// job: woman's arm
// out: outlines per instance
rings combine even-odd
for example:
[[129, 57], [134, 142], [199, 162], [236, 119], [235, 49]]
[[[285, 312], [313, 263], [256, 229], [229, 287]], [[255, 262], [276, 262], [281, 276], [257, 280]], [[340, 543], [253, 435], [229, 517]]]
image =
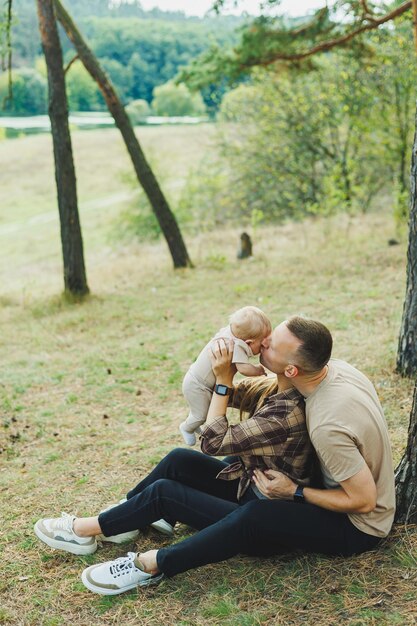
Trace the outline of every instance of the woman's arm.
[[[212, 367], [216, 380], [216, 384], [221, 384], [233, 389], [233, 379], [236, 372], [236, 367], [232, 362], [234, 345], [233, 340], [217, 339], [215, 349], [211, 353]], [[225, 396], [218, 395], [214, 391], [205, 424], [209, 424], [221, 415], [225, 417], [229, 399], [229, 395]]]
[[[293, 428], [300, 431], [300, 436], [305, 436], [305, 420], [303, 408], [298, 401], [298, 395], [295, 399], [288, 394], [283, 393], [281, 398], [277, 398], [270, 410], [266, 409], [239, 423], [230, 425], [226, 416], [228, 401], [228, 396], [219, 395], [214, 392], [212, 398], [207, 417], [206, 422], [202, 427], [201, 438], [202, 436], [201, 448], [204, 453], [215, 456], [226, 454], [249, 454], [257, 456], [271, 455], [275, 454], [275, 446], [284, 443], [289, 435], [286, 418], [290, 413], [294, 413]], [[221, 384], [231, 388], [236, 369], [232, 362], [233, 350], [233, 343], [220, 339], [212, 353], [212, 365], [217, 384]], [[287, 385], [284, 379], [283, 386]]]
[[[207, 417], [206, 422], [202, 427], [202, 438], [201, 447], [202, 451], [209, 455], [236, 454], [246, 453], [260, 456], [274, 453], [273, 446], [285, 442], [288, 436], [286, 424], [281, 418], [286, 416], [292, 411], [298, 411], [300, 415], [300, 423], [304, 429], [304, 414], [297, 404], [285, 397], [275, 403], [270, 413], [263, 411], [261, 416], [255, 413], [252, 417], [237, 424], [229, 425], [226, 415], [228, 396], [219, 395], [214, 392], [212, 398]], [[212, 351], [212, 365], [217, 384], [221, 384], [231, 388], [236, 369], [232, 362], [233, 352], [233, 343], [221, 339], [216, 342], [216, 347]]]
[[[216, 456], [226, 454], [241, 454], [257, 456], [269, 456], [276, 455], [276, 447], [285, 442], [288, 438], [289, 434], [287, 417], [293, 412], [296, 420], [299, 416], [300, 437], [305, 437], [305, 421], [303, 412], [297, 404], [284, 398], [275, 402], [270, 411], [266, 410], [256, 413], [250, 418], [239, 423], [230, 425], [225, 415], [213, 415], [210, 421], [203, 425], [201, 435], [202, 439], [201, 446], [202, 451], [210, 455]], [[217, 409], [222, 407], [217, 403]]]

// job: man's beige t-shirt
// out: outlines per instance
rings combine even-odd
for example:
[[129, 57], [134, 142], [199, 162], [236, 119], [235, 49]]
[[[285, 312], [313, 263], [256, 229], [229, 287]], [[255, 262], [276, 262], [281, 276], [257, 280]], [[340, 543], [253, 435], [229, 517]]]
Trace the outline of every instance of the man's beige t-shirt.
[[372, 512], [360, 514], [348, 514], [351, 521], [358, 529], [371, 535], [383, 537], [388, 534], [393, 523], [395, 508], [395, 496], [394, 475], [391, 450], [385, 418], [375, 389], [370, 381], [354, 367], [341, 360], [331, 359], [327, 376], [306, 400], [306, 416], [309, 435], [319, 458], [326, 488], [334, 488], [341, 482], [350, 478], [359, 472], [366, 463], [371, 471], [377, 487], [377, 506]]

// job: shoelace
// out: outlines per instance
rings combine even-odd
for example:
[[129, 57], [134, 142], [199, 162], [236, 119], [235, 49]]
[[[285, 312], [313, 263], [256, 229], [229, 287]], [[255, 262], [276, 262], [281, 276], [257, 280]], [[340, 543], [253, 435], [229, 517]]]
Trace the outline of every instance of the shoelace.
[[73, 532], [73, 524], [74, 516], [64, 512], [62, 512], [61, 517], [56, 520], [54, 525], [56, 530], [62, 530], [66, 531], [70, 533]]
[[134, 561], [136, 554], [132, 552], [128, 552], [126, 557], [120, 557], [113, 561], [112, 565], [110, 567], [110, 573], [114, 578], [127, 575], [131, 577], [138, 568], [135, 566]]

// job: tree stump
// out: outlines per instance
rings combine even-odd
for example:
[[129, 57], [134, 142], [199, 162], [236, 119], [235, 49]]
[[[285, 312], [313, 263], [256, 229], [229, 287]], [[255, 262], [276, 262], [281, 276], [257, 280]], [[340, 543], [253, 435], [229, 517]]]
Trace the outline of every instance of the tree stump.
[[248, 258], [252, 256], [252, 242], [250, 237], [248, 233], [244, 232], [240, 235], [240, 246], [237, 255], [237, 259], [243, 259]]

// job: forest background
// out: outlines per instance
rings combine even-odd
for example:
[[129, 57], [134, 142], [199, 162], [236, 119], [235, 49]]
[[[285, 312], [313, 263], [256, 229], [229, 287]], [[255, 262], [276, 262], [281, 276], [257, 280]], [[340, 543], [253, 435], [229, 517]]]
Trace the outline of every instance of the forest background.
[[[211, 15], [204, 18], [188, 17], [179, 12], [144, 11], [138, 2], [111, 4], [99, 0], [88, 4], [73, 0], [68, 4], [91, 47], [115, 86], [134, 123], [144, 122], [149, 115], [176, 116], [180, 115], [203, 116], [218, 122], [217, 155], [192, 172], [175, 211], [182, 227], [195, 230], [237, 220], [244, 226], [320, 213], [328, 215], [343, 211], [363, 213], [388, 194], [392, 198], [397, 230], [407, 222], [408, 208], [409, 168], [412, 141], [416, 71], [411, 30], [406, 16], [379, 30], [363, 36], [353, 49], [332, 51], [295, 71], [282, 66], [280, 71], [263, 69], [237, 81], [218, 81], [192, 93], [184, 83], [176, 81], [179, 72], [211, 47], [233, 47], [249, 18]], [[35, 5], [31, 0], [15, 0], [16, 17], [13, 29], [13, 101], [8, 100], [8, 78], [5, 72], [0, 77], [0, 115], [46, 114], [47, 110], [47, 78], [37, 28]], [[70, 111], [105, 111], [106, 107], [99, 89], [80, 61], [67, 68], [66, 80]], [[159, 227], [144, 205], [131, 221], [133, 230], [141, 236], [158, 236]], [[74, 56], [68, 38], [61, 32], [65, 62], [70, 63]], [[286, 26], [295, 25], [303, 18], [285, 18]]]

